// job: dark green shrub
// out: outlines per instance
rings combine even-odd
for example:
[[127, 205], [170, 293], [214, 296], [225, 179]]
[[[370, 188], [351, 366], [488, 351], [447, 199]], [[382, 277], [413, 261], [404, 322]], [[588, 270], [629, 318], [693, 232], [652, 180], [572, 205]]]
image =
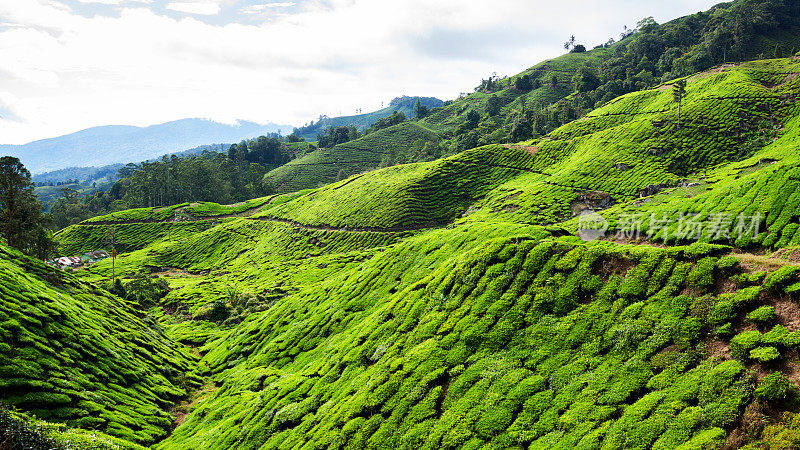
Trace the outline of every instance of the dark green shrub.
[[136, 276], [125, 286], [126, 298], [130, 301], [138, 303], [141, 308], [149, 308], [157, 304], [159, 300], [166, 296], [169, 291], [168, 283], [162, 278], [151, 278], [141, 274]]
[[111, 288], [109, 291], [110, 292], [122, 298], [126, 297], [127, 293], [120, 279], [119, 278], [115, 278]]
[[212, 307], [209, 313], [209, 320], [217, 322], [221, 322], [228, 318], [230, 314], [230, 310], [225, 302], [221, 300], [217, 300], [213, 302]]
[[230, 315], [230, 309], [224, 300], [218, 299], [203, 306], [194, 313], [193, 318], [199, 320], [208, 320], [214, 322], [221, 322], [227, 319]]

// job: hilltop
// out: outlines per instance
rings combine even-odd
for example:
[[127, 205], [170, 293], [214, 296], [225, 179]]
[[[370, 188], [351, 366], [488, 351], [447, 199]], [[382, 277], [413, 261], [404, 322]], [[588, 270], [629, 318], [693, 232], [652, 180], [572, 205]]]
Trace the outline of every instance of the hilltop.
[[[613, 39], [589, 49], [576, 44], [569, 53], [537, 64], [513, 76], [503, 77], [492, 75], [482, 80], [472, 92], [430, 110], [425, 116], [413, 119], [417, 125], [437, 136], [425, 152], [413, 152], [410, 156], [402, 147], [396, 152], [403, 156], [392, 163], [392, 158], [383, 158], [381, 165], [374, 163], [375, 158], [366, 158], [370, 164], [363, 164], [359, 159], [342, 157], [340, 152], [321, 149], [308, 157], [315, 165], [292, 165], [264, 177], [268, 183], [279, 182], [274, 186], [281, 191], [318, 186], [335, 180], [329, 173], [354, 174], [395, 163], [424, 161], [489, 144], [505, 144], [540, 138], [625, 94], [652, 88], [672, 80], [710, 69], [716, 65], [764, 58], [792, 56], [800, 47], [797, 19], [800, 15], [800, 8], [793, 2], [742, 0], [734, 2], [722, 3], [709, 10], [659, 24], [651, 18], [643, 19], [635, 29], [627, 30], [617, 42]], [[281, 184], [287, 179], [303, 179], [303, 184]], [[376, 137], [371, 137], [364, 145], [376, 145]], [[389, 137], [383, 146], [394, 145], [394, 139]], [[318, 166], [325, 166], [327, 170], [317, 172]]]

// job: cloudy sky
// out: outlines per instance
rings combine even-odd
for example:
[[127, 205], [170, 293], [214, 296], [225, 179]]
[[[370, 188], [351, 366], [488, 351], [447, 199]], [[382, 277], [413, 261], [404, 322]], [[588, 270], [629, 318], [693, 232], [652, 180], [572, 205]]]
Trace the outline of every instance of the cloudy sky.
[[300, 125], [323, 114], [338, 115], [376, 109], [397, 95], [421, 95], [450, 99], [472, 88], [491, 72], [510, 76], [540, 61], [563, 53], [562, 43], [572, 34], [589, 48], [618, 35], [624, 25], [633, 26], [641, 18], [652, 15], [660, 22], [709, 8], [718, 0], [574, 0], [570, 3], [548, 0], [305, 0], [282, 1], [252, 0], [0, 0], [0, 144], [18, 144], [106, 124], [150, 125], [180, 118], [199, 117], [230, 123], [238, 119]]

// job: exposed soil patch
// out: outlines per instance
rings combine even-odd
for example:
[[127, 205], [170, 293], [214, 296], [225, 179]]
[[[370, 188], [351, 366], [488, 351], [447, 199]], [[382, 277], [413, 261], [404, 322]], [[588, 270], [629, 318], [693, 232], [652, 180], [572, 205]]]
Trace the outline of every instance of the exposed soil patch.
[[512, 144], [505, 144], [504, 147], [511, 149], [517, 149], [526, 151], [532, 156], [539, 152], [539, 148], [536, 146], [528, 146]]
[[800, 385], [800, 366], [798, 363], [798, 349], [790, 349], [785, 352], [785, 358], [779, 365], [778, 369], [796, 385]]
[[750, 272], [764, 270], [772, 271], [793, 263], [792, 261], [764, 256], [752, 253], [737, 253], [734, 255], [739, 259], [741, 267]]
[[689, 82], [704, 78], [710, 75], [721, 73], [729, 69], [737, 67], [741, 64], [738, 63], [726, 63], [717, 66], [705, 71], [690, 77], [688, 80]]
[[636, 265], [635, 261], [625, 258], [617, 256], [613, 256], [609, 258], [596, 261], [594, 266], [592, 272], [600, 275], [604, 280], [608, 280], [613, 275], [619, 275], [623, 276], [627, 275], [628, 271]]
[[795, 331], [800, 329], [800, 306], [787, 296], [783, 295], [779, 297], [764, 296], [763, 303], [775, 308], [775, 312], [778, 317], [778, 323], [784, 326], [790, 331]]
[[727, 360], [731, 359], [729, 346], [727, 343], [717, 339], [709, 339], [706, 345], [709, 357], [717, 359]]
[[781, 249], [776, 251], [770, 255], [772, 259], [776, 259], [783, 260], [787, 261], [787, 263], [791, 263], [800, 264], [800, 249]]

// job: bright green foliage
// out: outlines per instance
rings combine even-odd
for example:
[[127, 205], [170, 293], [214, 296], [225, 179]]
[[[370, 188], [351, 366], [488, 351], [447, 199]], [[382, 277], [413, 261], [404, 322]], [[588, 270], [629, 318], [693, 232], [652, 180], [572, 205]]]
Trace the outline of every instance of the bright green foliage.
[[[599, 127], [601, 131], [586, 136], [608, 135], [615, 129], [610, 145], [602, 145], [606, 165], [589, 171], [573, 171], [584, 183], [601, 173], [610, 174], [604, 180], [623, 179], [615, 183], [595, 184], [592, 188], [625, 195], [627, 186], [639, 188], [659, 183], [676, 185], [686, 174], [728, 161], [742, 161], [720, 165], [695, 187], [669, 189], [648, 199], [620, 204], [602, 213], [611, 221], [611, 232], [623, 230], [634, 214], [642, 223], [642, 235], [670, 243], [698, 238], [704, 241], [734, 243], [739, 246], [759, 244], [769, 247], [791, 246], [795, 228], [790, 219], [797, 209], [794, 162], [797, 155], [794, 150], [800, 138], [796, 104], [782, 100], [800, 87], [794, 73], [800, 71], [797, 62], [785, 60], [746, 63], [712, 75], [700, 76], [688, 84], [684, 108], [684, 124], [680, 131], [664, 129], [671, 113], [657, 112], [669, 102], [669, 93], [657, 90], [630, 94], [589, 114], [587, 119], [563, 127], [552, 136], [583, 128], [593, 129], [591, 122], [608, 121]], [[679, 214], [688, 217], [696, 213], [695, 221], [719, 224], [717, 228], [706, 227], [698, 234], [680, 231]], [[736, 153], [756, 133], [769, 132], [771, 145], [757, 147], [755, 155]], [[662, 219], [666, 213], [673, 220], [666, 230], [650, 229], [652, 219]], [[637, 177], [636, 167], [640, 167], [649, 178], [641, 183], [626, 181]], [[754, 228], [749, 220], [740, 224], [739, 215], [749, 217], [761, 215]], [[634, 168], [622, 172], [611, 165], [622, 161]], [[624, 158], [615, 155], [615, 148], [635, 150]], [[775, 128], [774, 121], [787, 124], [782, 131]], [[731, 100], [746, 96], [747, 103]], [[632, 134], [634, 138], [631, 142], [625, 137]], [[657, 177], [665, 169], [664, 178]], [[589, 156], [585, 150], [580, 155]]]
[[758, 308], [747, 314], [746, 318], [750, 321], [760, 324], [769, 324], [775, 321], [776, 315], [774, 307], [770, 306], [762, 306]]
[[775, 372], [768, 375], [758, 382], [758, 386], [755, 391], [755, 396], [768, 401], [775, 401], [784, 400], [796, 394], [797, 388], [792, 382], [779, 372]]
[[743, 359], [747, 357], [750, 351], [760, 343], [761, 337], [761, 333], [755, 329], [750, 331], [742, 332], [731, 339], [730, 344], [731, 353], [735, 358]]
[[[305, 287], [261, 313], [250, 316], [225, 339], [228, 345], [212, 349], [203, 360], [223, 386], [159, 447], [168, 449], [195, 446], [212, 439], [222, 449], [244, 441], [255, 447], [341, 441], [351, 445], [384, 448], [403, 446], [461, 446], [469, 442], [544, 445], [561, 426], [570, 431], [560, 435], [559, 442], [600, 441], [610, 446], [671, 447], [689, 441], [719, 441], [721, 428], [733, 423], [749, 394], [739, 362], [698, 361], [681, 352], [664, 354], [677, 338], [696, 346], [703, 326], [690, 330], [677, 325], [692, 319], [691, 301], [672, 298], [683, 283], [675, 281], [678, 274], [662, 279], [655, 295], [642, 302], [615, 300], [639, 271], [631, 269], [627, 276], [596, 284], [587, 283], [596, 268], [624, 257], [640, 262], [642, 273], [669, 255], [663, 250], [621, 252], [603, 245], [586, 248], [508, 239], [488, 241], [456, 261], [442, 265], [422, 280], [386, 297], [385, 284], [394, 278], [394, 266], [427, 246], [436, 233], [417, 236], [316, 287]], [[360, 305], [332, 316], [325, 314], [333, 303]], [[447, 236], [453, 233], [443, 229], [436, 234]], [[613, 413], [628, 404], [620, 417]]]
[[764, 363], [774, 361], [780, 358], [781, 356], [777, 349], [774, 347], [759, 347], [750, 351], [749, 355], [751, 359]]
[[764, 284], [767, 289], [775, 290], [779, 290], [788, 285], [792, 281], [796, 280], [796, 276], [800, 271], [800, 266], [785, 266], [772, 273], [765, 279]]
[[499, 184], [528, 170], [531, 158], [529, 154], [523, 151], [496, 146], [489, 146], [468, 151], [452, 157], [430, 162], [386, 168], [364, 177], [356, 177], [330, 185], [300, 197], [296, 200], [276, 207], [253, 217], [275, 217], [314, 226], [344, 227], [349, 228], [395, 230], [441, 225], [452, 221], [477, 199]]
[[38, 417], [88, 429], [97, 429], [132, 442], [147, 444], [166, 436], [173, 423], [169, 413], [170, 405], [186, 394], [186, 387], [195, 381], [187, 377], [191, 358], [162, 333], [158, 325], [140, 314], [125, 302], [103, 291], [0, 245], [0, 334], [2, 338], [0, 353], [0, 400], [33, 413]]
[[[713, 448], [721, 446], [748, 413], [768, 404], [775, 412], [789, 409], [795, 387], [780, 371], [763, 379], [756, 389], [754, 374], [796, 368], [800, 333], [787, 313], [796, 294], [795, 237], [798, 230], [800, 111], [792, 100], [800, 89], [800, 62], [786, 59], [738, 64], [688, 78], [679, 131], [670, 86], [628, 94], [542, 138], [513, 145], [486, 145], [432, 161], [389, 167], [339, 180], [326, 167], [325, 153], [307, 155], [308, 171], [288, 167], [267, 177], [314, 188], [324, 178], [324, 187], [231, 207], [200, 205], [136, 211], [67, 228], [59, 236], [65, 249], [100, 244], [105, 228], [114, 223], [129, 249], [116, 262], [124, 284], [147, 272], [166, 279], [170, 291], [149, 314], [159, 325], [141, 323], [157, 351], [141, 352], [205, 378], [203, 394], [187, 405], [187, 419], [154, 448], [166, 449], [205, 448]], [[762, 214], [759, 232], [737, 239], [715, 234], [675, 238], [643, 226], [639, 239], [660, 245], [632, 245], [636, 238], [622, 233], [626, 213], [659, 214], [671, 211], [701, 214]], [[573, 236], [580, 211], [596, 209], [611, 220], [611, 236], [590, 243]], [[189, 368], [189, 358], [160, 348], [176, 341], [198, 347], [200, 362]], [[503, 93], [470, 95], [471, 108], [487, 114]], [[111, 261], [103, 260], [80, 274], [87, 281], [110, 277]], [[357, 165], [367, 146], [351, 152], [339, 147], [326, 150]], [[44, 387], [51, 403], [74, 401], [71, 393]], [[395, 130], [428, 133], [410, 122], [371, 133], [367, 138]], [[166, 375], [148, 392], [180, 391]], [[29, 315], [18, 314], [4, 328], [16, 330]], [[448, 126], [435, 110], [426, 120]], [[678, 187], [684, 178], [699, 185]], [[668, 187], [652, 196], [658, 182]]]

